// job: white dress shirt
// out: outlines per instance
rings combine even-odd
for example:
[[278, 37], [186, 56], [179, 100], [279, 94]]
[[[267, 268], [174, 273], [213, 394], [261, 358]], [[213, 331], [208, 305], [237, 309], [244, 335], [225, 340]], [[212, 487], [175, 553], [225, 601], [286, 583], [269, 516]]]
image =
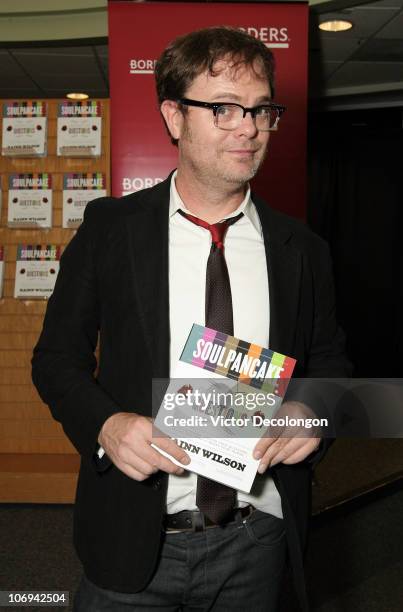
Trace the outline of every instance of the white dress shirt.
[[[234, 336], [245, 341], [268, 347], [270, 323], [269, 292], [265, 248], [260, 221], [248, 189], [242, 204], [226, 218], [243, 213], [244, 217], [228, 228], [225, 238], [225, 256], [230, 280], [233, 306]], [[171, 337], [170, 352], [171, 374], [181, 354], [193, 323], [205, 325], [205, 298], [206, 268], [211, 246], [211, 235], [209, 231], [192, 223], [176, 212], [180, 209], [191, 214], [182, 201], [176, 189], [176, 171], [171, 180], [169, 219], [169, 275], [170, 333]], [[238, 506], [250, 503], [260, 510], [282, 518], [281, 499], [272, 478], [268, 476], [257, 476], [250, 494], [238, 492]], [[197, 509], [196, 502], [197, 475], [186, 471], [182, 476], [170, 475], [168, 483], [167, 508], [168, 513]]]

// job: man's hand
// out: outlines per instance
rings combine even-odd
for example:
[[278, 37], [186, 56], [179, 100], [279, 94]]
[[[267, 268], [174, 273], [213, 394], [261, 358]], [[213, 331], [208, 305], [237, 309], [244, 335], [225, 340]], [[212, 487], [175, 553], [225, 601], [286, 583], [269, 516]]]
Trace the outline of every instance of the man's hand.
[[[153, 424], [151, 419], [134, 413], [121, 412], [113, 415], [106, 420], [98, 437], [98, 441], [114, 464], [124, 473], [135, 480], [140, 481], [144, 480], [159, 470], [178, 475], [183, 473], [184, 469], [179, 467], [162, 455], [150, 445], [153, 440]], [[168, 438], [158, 437], [157, 446], [185, 465], [190, 462], [188, 455], [172, 440]]]
[[[285, 427], [271, 426], [256, 445], [253, 455], [255, 459], [261, 459], [258, 469], [259, 473], [263, 474], [269, 466], [271, 467], [281, 462], [287, 464], [294, 464], [303, 460], [318, 448], [321, 440], [318, 436], [318, 430], [314, 428], [309, 429], [302, 426], [298, 427], [284, 426]], [[283, 404], [273, 418], [285, 418], [286, 414], [290, 418], [315, 418], [316, 416], [308, 406], [300, 402], [294, 401], [290, 401]]]

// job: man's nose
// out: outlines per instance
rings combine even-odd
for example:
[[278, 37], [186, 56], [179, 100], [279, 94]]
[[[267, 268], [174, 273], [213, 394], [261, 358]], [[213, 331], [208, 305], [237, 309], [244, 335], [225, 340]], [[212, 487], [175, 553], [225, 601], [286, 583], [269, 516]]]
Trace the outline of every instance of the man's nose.
[[255, 136], [258, 131], [256, 127], [256, 122], [252, 115], [252, 111], [247, 111], [242, 119], [240, 124], [237, 130], [239, 133], [247, 135], [249, 137]]

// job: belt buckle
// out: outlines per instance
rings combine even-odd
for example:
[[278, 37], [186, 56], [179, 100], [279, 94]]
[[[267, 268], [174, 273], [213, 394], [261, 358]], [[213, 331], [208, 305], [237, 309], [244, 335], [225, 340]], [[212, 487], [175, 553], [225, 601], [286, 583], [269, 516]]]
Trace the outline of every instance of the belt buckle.
[[200, 511], [196, 511], [192, 513], [192, 531], [196, 533], [204, 531], [206, 528], [205, 519], [204, 514]]
[[[187, 512], [188, 516], [186, 518], [186, 522], [188, 526], [175, 529], [175, 527], [166, 529], [166, 533], [173, 533], [188, 532], [199, 533], [211, 528], [217, 527], [218, 525], [207, 523], [205, 515], [200, 511], [195, 510]], [[244, 508], [234, 508], [232, 516], [225, 524], [229, 524], [237, 522], [242, 523], [254, 512], [254, 508], [250, 503]], [[242, 510], [246, 510], [245, 514], [244, 516]]]
[[253, 513], [255, 511], [255, 507], [251, 504], [250, 504], [244, 508], [248, 511], [243, 516], [241, 511], [239, 517], [240, 519], [242, 524], [245, 524], [246, 522]]

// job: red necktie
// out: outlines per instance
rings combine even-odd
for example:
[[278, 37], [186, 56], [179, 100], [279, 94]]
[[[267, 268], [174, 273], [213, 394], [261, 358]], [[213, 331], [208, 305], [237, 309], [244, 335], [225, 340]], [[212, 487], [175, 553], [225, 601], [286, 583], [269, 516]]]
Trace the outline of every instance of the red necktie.
[[[206, 270], [205, 322], [207, 327], [220, 331], [229, 335], [233, 335], [233, 315], [231, 290], [229, 276], [224, 254], [224, 240], [226, 232], [229, 226], [235, 223], [242, 217], [243, 213], [215, 224], [210, 224], [179, 209], [180, 214], [190, 221], [210, 231], [212, 238], [212, 243]], [[196, 503], [199, 509], [217, 525], [224, 520], [234, 508], [236, 497], [235, 490], [225, 485], [216, 482], [202, 476], [198, 476], [197, 482]]]

